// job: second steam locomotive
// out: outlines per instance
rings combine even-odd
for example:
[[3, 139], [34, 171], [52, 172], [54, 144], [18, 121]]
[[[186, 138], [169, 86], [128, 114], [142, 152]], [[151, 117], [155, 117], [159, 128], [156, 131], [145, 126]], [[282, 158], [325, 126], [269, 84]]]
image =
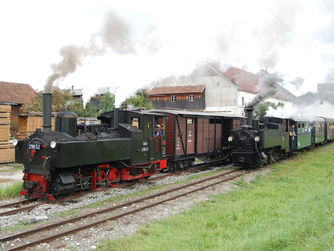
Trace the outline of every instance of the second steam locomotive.
[[245, 108], [247, 116], [247, 124], [236, 130], [232, 131], [228, 139], [231, 145], [231, 154], [232, 162], [236, 165], [248, 168], [256, 168], [268, 163], [274, 162], [287, 156], [288, 154], [313, 147], [316, 145], [325, 143], [334, 139], [334, 120], [329, 118], [321, 117], [316, 117], [312, 118], [308, 117], [281, 118], [273, 117], [262, 117], [254, 119], [252, 115], [253, 111], [253, 107], [249, 106]]

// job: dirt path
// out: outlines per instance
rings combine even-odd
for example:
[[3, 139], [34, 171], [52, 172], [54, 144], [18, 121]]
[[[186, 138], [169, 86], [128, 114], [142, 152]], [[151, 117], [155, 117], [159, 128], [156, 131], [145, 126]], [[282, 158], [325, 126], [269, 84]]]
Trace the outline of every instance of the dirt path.
[[18, 181], [22, 181], [23, 174], [22, 169], [24, 168], [16, 168], [12, 165], [1, 165], [0, 168], [0, 187], [4, 187], [8, 185], [12, 184]]

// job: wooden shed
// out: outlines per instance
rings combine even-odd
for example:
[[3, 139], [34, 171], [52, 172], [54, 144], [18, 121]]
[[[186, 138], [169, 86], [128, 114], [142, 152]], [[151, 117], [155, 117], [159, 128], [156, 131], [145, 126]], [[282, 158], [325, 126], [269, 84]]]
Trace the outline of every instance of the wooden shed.
[[[19, 139], [23, 139], [29, 136], [38, 128], [42, 128], [43, 122], [43, 118], [41, 114], [37, 113], [33, 113], [31, 114], [20, 114], [18, 117], [18, 133], [16, 134], [16, 138]], [[51, 122], [52, 126], [52, 130], [54, 130], [55, 126], [55, 117], [53, 113], [52, 116], [52, 120]]]

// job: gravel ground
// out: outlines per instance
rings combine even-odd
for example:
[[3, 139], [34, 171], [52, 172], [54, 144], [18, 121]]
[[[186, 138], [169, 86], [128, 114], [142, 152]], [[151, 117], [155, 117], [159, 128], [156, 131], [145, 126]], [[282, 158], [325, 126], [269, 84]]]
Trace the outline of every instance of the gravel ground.
[[[140, 227], [153, 221], [157, 221], [165, 218], [171, 215], [179, 213], [189, 209], [195, 204], [209, 199], [211, 195], [225, 193], [238, 187], [231, 182], [222, 184], [205, 190], [199, 193], [189, 195], [140, 212], [134, 215], [130, 215], [113, 222], [109, 222], [98, 227], [90, 228], [73, 235], [63, 237], [49, 243], [42, 244], [28, 250], [43, 250], [47, 248], [49, 250], [80, 250], [95, 249], [98, 244], [105, 239], [114, 239], [126, 236], [132, 236]], [[112, 189], [106, 192], [101, 192], [87, 195], [80, 197], [76, 203], [64, 203], [64, 205], [42, 205], [28, 213], [23, 213], [20, 215], [1, 217], [0, 220], [8, 226], [13, 225], [13, 222], [28, 221], [32, 218], [36, 217], [43, 222], [47, 222], [46, 219], [51, 218], [49, 215], [55, 212], [60, 212], [85, 205], [119, 195], [132, 193], [149, 188], [152, 184], [143, 183], [145, 184], [137, 184], [130, 188], [126, 189]], [[176, 176], [170, 176], [160, 180], [155, 181], [154, 185], [168, 184], [195, 175], [193, 173]], [[271, 170], [267, 168], [254, 173], [247, 174], [243, 177], [244, 181], [248, 183], [252, 180], [259, 174], [264, 174]], [[119, 213], [134, 209], [138, 204], [123, 208], [112, 214]], [[6, 247], [2, 245], [3, 250]], [[159, 200], [164, 199], [160, 197]]]
[[[2, 228], [6, 227], [10, 227], [15, 225], [19, 223], [24, 223], [28, 224], [46, 220], [52, 217], [53, 214], [58, 213], [77, 208], [114, 197], [122, 195], [126, 195], [140, 191], [145, 190], [153, 186], [160, 185], [169, 184], [192, 176], [198, 173], [184, 173], [176, 176], [169, 176], [163, 179], [150, 182], [146, 183], [137, 183], [132, 186], [128, 188], [117, 188], [109, 189], [106, 191], [98, 191], [94, 193], [88, 193], [85, 195], [71, 201], [58, 204], [44, 204], [37, 207], [30, 211], [23, 212], [13, 215], [6, 216], [0, 217], [1, 225]], [[0, 204], [5, 204], [17, 201], [22, 200], [22, 198], [13, 198], [15, 199], [4, 200], [0, 202]], [[201, 174], [213, 171], [220, 168], [218, 167], [206, 171], [202, 171]], [[0, 212], [8, 211], [11, 208], [2, 208]], [[161, 176], [166, 174], [157, 174], [151, 177]]]

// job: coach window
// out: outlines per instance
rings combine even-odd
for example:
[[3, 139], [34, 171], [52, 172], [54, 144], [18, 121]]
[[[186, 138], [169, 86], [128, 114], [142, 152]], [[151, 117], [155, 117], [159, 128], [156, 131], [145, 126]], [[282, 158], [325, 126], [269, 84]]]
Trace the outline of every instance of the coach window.
[[244, 97], [242, 97], [242, 108], [245, 104]]
[[195, 95], [191, 94], [189, 96], [189, 101], [194, 101], [194, 96]]
[[171, 97], [171, 101], [174, 102], [176, 102], [177, 98], [176, 100], [176, 95], [172, 95]]

